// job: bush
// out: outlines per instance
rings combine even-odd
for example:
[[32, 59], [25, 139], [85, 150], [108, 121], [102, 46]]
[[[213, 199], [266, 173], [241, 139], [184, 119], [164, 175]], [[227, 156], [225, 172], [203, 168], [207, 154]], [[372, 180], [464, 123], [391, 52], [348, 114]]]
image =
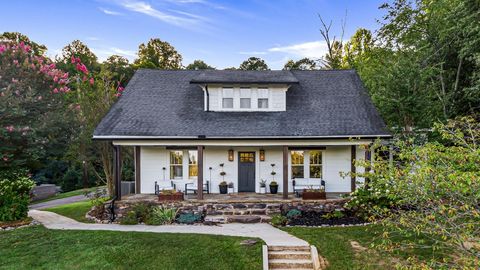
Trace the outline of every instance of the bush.
[[151, 225], [157, 225], [170, 224], [174, 222], [177, 215], [177, 209], [173, 208], [168, 208], [161, 206], [156, 206], [151, 209], [149, 218], [147, 219], [146, 224]]
[[274, 226], [285, 226], [287, 222], [288, 221], [286, 217], [279, 214], [274, 214], [276, 215], [273, 215], [271, 220], [270, 223]]
[[138, 224], [138, 220], [135, 212], [134, 211], [130, 211], [120, 220], [120, 224], [125, 225], [134, 225]]
[[1, 172], [0, 173], [0, 221], [11, 221], [20, 220], [26, 218], [28, 213], [28, 206], [30, 199], [30, 191], [36, 184], [27, 176], [27, 172], [22, 170], [6, 170]]
[[135, 204], [132, 209], [133, 212], [135, 213], [137, 221], [140, 223], [144, 223], [149, 219], [152, 207], [149, 204], [141, 202], [136, 204]]
[[202, 218], [202, 216], [201, 214], [187, 213], [183, 213], [185, 214], [180, 214], [179, 217], [175, 220], [179, 223], [184, 224], [192, 224], [197, 222], [201, 222]]
[[62, 179], [61, 183], [61, 187], [64, 192], [75, 190], [82, 187], [82, 177], [80, 173], [73, 168], [70, 168], [65, 174]]
[[297, 218], [301, 216], [301, 211], [300, 211], [296, 209], [291, 209], [293, 210], [288, 211], [286, 215], [287, 218], [289, 219], [293, 219]]

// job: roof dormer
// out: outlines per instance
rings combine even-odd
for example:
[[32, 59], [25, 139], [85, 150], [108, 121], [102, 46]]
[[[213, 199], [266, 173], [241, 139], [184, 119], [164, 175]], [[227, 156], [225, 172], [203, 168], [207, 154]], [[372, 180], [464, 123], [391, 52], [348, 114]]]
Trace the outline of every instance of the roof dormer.
[[265, 112], [272, 111], [286, 111], [286, 93], [291, 84], [295, 84], [299, 82], [290, 71], [231, 71], [219, 73], [214, 73], [206, 71], [190, 81], [193, 84], [199, 84], [204, 91], [204, 105], [205, 111], [245, 112], [256, 112], [261, 111]]

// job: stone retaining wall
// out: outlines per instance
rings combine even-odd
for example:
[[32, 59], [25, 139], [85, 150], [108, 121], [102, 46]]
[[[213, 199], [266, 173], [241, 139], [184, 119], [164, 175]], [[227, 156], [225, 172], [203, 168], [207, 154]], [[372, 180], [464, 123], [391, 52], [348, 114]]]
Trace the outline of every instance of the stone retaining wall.
[[[330, 212], [336, 210], [342, 210], [347, 199], [328, 199], [330, 200], [306, 201], [283, 201], [261, 202], [201, 202], [191, 202], [187, 201], [175, 202], [141, 201], [134, 202], [130, 201], [120, 201], [115, 203], [115, 212], [117, 216], [117, 221], [123, 216], [130, 211], [135, 204], [140, 203], [144, 203], [152, 205], [162, 205], [166, 207], [179, 209], [179, 214], [188, 213], [201, 214], [204, 216], [221, 216], [244, 215], [253, 215], [262, 216], [288, 212], [289, 210], [296, 209], [303, 211]], [[108, 214], [104, 214], [102, 217], [92, 218], [96, 222], [103, 222], [108, 221]], [[106, 208], [111, 205], [109, 201], [105, 205]]]

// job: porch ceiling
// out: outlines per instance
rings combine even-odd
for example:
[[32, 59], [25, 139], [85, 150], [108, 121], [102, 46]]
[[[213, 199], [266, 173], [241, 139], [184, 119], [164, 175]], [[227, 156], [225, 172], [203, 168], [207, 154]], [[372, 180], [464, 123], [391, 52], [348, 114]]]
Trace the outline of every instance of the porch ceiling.
[[320, 140], [284, 140], [280, 139], [274, 140], [265, 140], [260, 139], [256, 140], [115, 140], [111, 143], [115, 145], [130, 146], [224, 146], [228, 147], [237, 146], [286, 146], [323, 146], [346, 145], [364, 145], [372, 143], [373, 139], [342, 139]]

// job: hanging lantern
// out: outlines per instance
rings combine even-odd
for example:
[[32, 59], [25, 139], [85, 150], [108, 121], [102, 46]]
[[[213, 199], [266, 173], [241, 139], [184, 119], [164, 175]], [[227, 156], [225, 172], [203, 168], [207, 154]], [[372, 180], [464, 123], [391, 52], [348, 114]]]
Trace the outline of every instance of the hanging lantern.
[[228, 159], [229, 161], [233, 161], [234, 159], [234, 151], [233, 149], [229, 149], [228, 152]]
[[265, 151], [264, 149], [260, 149], [259, 153], [259, 157], [260, 161], [265, 161]]

